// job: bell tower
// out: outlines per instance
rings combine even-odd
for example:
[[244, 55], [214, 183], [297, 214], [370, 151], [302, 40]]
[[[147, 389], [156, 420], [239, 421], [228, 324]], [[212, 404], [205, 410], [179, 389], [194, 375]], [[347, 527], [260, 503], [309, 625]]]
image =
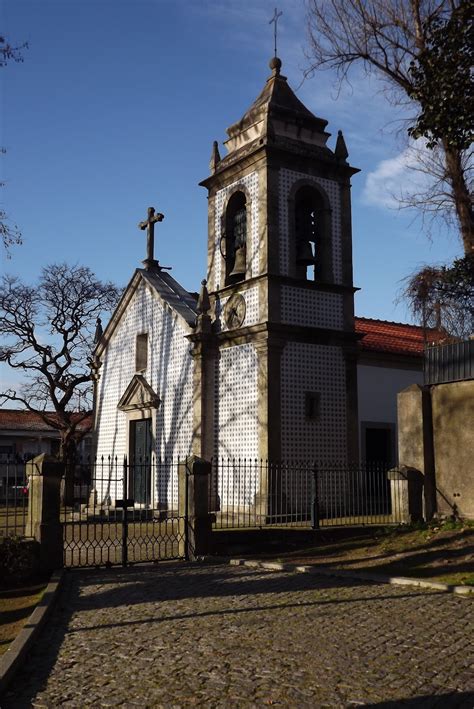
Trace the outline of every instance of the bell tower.
[[215, 317], [213, 328], [219, 353], [215, 380], [214, 453], [219, 455], [273, 460], [328, 460], [340, 462], [357, 459], [357, 413], [356, 338], [354, 330], [350, 180], [358, 170], [349, 165], [347, 148], [340, 130], [333, 150], [328, 145], [327, 121], [314, 115], [300, 102], [281, 73], [282, 61], [276, 56], [270, 62], [271, 73], [260, 95], [240, 120], [227, 129], [226, 155], [222, 157], [215, 141], [210, 162], [210, 176], [200, 184], [208, 189], [208, 284]]

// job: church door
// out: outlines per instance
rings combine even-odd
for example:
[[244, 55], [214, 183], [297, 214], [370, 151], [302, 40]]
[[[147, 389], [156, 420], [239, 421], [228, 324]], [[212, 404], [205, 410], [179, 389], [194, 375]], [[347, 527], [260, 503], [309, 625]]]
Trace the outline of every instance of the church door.
[[136, 503], [146, 505], [150, 503], [152, 437], [151, 418], [131, 422], [131, 459], [130, 480], [131, 494]]

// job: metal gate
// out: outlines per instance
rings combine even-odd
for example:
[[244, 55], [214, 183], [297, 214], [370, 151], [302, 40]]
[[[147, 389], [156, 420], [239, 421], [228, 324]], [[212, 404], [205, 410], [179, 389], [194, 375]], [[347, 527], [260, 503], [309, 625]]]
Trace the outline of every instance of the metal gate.
[[125, 566], [135, 563], [186, 558], [187, 549], [186, 538], [188, 524], [184, 505], [180, 511], [178, 501], [178, 462], [170, 460], [143, 459], [119, 462], [117, 458], [102, 459], [93, 463], [69, 465], [62, 490], [62, 518], [64, 533], [64, 567], [91, 567], [121, 565]]

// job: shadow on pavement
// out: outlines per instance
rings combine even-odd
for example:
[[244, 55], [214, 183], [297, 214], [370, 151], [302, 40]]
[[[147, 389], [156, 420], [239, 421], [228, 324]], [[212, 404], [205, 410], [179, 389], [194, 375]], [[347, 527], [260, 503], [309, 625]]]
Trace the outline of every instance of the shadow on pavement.
[[395, 701], [390, 701], [363, 705], [372, 709], [398, 709], [403, 706], [409, 709], [421, 708], [426, 709], [472, 709], [474, 706], [474, 692], [451, 692], [451, 693], [436, 695], [425, 695], [404, 699], [402, 698]]
[[[0, 703], [1, 709], [21, 709], [34, 705], [34, 698], [45, 689], [53, 667], [60, 667], [61, 672], [68, 672], [68, 663], [64, 656], [58, 657], [64, 638], [88, 631], [100, 632], [115, 628], [130, 626], [132, 635], [135, 627], [216, 616], [241, 615], [261, 611], [278, 611], [293, 608], [339, 606], [347, 605], [347, 612], [360, 602], [376, 601], [374, 613], [378, 611], [377, 603], [392, 599], [398, 606], [392, 612], [403, 613], [404, 599], [419, 596], [425, 598], [442, 595], [435, 591], [408, 591], [387, 586], [381, 591], [380, 585], [354, 581], [350, 579], [270, 571], [240, 566], [192, 564], [182, 562], [98, 570], [76, 570], [65, 573], [64, 586], [49, 622], [32, 651], [31, 656], [15, 678]], [[238, 602], [218, 607], [196, 607], [191, 610], [179, 601], [187, 600], [214, 598], [234, 597]], [[101, 609], [130, 609], [131, 620], [122, 619], [111, 623], [107, 613], [101, 620]], [[303, 591], [315, 592], [311, 598], [291, 595]], [[133, 616], [133, 607], [138, 605], [150, 606], [137, 611], [141, 617]], [[464, 603], [465, 599], [452, 598], [452, 602]], [[376, 706], [398, 706], [393, 703]]]

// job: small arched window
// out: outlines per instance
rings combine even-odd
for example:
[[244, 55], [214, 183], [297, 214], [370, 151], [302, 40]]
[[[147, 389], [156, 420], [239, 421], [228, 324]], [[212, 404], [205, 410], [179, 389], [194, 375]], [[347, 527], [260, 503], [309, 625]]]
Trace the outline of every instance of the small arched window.
[[304, 185], [297, 190], [294, 200], [295, 269], [295, 276], [302, 279], [332, 281], [332, 274], [331, 237], [330, 232], [330, 212], [322, 196], [318, 190], [309, 185]]
[[314, 189], [308, 186], [304, 186], [298, 190], [295, 199], [295, 226], [296, 248], [296, 276], [310, 280], [315, 280], [315, 266], [317, 258], [317, 251], [319, 238], [317, 193]]
[[246, 275], [246, 256], [247, 234], [247, 219], [246, 198], [244, 193], [239, 191], [233, 194], [228, 203], [225, 218], [225, 284], [228, 285], [245, 279]]

